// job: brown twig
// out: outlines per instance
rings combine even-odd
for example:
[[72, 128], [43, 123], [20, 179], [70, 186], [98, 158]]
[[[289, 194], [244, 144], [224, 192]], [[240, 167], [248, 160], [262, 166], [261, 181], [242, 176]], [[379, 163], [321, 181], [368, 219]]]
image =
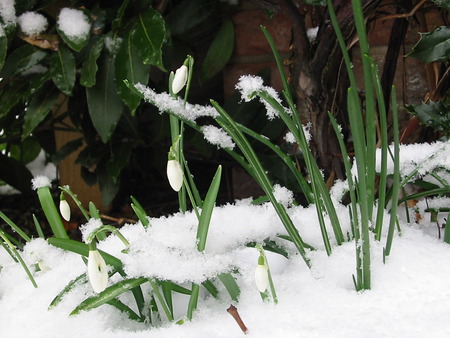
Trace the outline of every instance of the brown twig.
[[385, 20], [386, 20], [402, 18], [408, 18], [414, 15], [422, 6], [427, 0], [421, 0], [410, 12], [401, 14], [394, 14], [385, 16], [380, 19]]
[[244, 323], [243, 322], [238, 312], [236, 307], [232, 305], [230, 305], [230, 306], [227, 310], [228, 313], [234, 318], [244, 334], [248, 334], [248, 330]]

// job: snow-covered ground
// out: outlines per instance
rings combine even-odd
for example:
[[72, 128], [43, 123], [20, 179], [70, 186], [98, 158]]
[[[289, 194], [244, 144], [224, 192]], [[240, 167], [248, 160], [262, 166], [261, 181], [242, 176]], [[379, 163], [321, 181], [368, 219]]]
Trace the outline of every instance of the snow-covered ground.
[[[402, 233], [395, 236], [391, 254], [384, 265], [382, 255], [385, 238], [380, 242], [372, 241], [372, 290], [358, 293], [354, 290], [352, 276], [355, 272], [355, 245], [353, 241], [334, 248], [329, 258], [323, 249], [314, 210], [310, 208], [292, 207], [289, 212], [305, 241], [318, 249], [308, 253], [313, 269], [308, 269], [302, 258], [294, 255], [289, 259], [267, 252], [268, 258], [279, 300], [279, 304], [263, 303], [254, 283], [254, 272], [257, 262], [258, 250], [244, 246], [247, 241], [260, 241], [285, 232], [271, 205], [252, 206], [246, 200], [214, 209], [205, 254], [200, 254], [195, 251], [196, 217], [191, 213], [174, 215], [151, 220], [151, 227], [145, 230], [140, 223], [123, 227], [121, 232], [131, 243], [129, 254], [122, 253], [123, 244], [113, 235], [98, 244], [99, 248], [121, 259], [128, 275], [167, 278], [189, 287], [188, 281], [200, 281], [220, 271], [238, 270], [236, 277], [241, 290], [239, 302], [233, 303], [223, 287], [216, 283], [221, 293], [219, 301], [202, 291], [197, 310], [192, 321], [179, 325], [163, 320], [158, 328], [134, 322], [108, 305], [69, 318], [68, 314], [85, 298], [94, 294], [89, 284], [78, 285], [55, 309], [46, 310], [51, 301], [72, 279], [87, 270], [80, 256], [51, 246], [41, 239], [34, 240], [25, 247], [23, 256], [30, 265], [40, 260], [51, 270], [34, 272], [38, 288], [34, 288], [19, 264], [13, 262], [4, 250], [0, 250], [0, 322], [1, 337], [239, 337], [244, 335], [234, 320], [225, 310], [234, 303], [249, 331], [248, 336], [255, 337], [450, 337], [450, 322], [446, 319], [450, 309], [450, 246], [438, 239], [436, 225], [429, 222], [429, 215], [424, 218], [421, 224], [408, 224], [401, 220]], [[187, 296], [174, 296], [175, 321], [186, 316]], [[343, 206], [338, 212], [345, 221], [346, 210]], [[121, 298], [125, 303], [133, 304], [127, 296]], [[144, 296], [149, 288], [144, 284]]]

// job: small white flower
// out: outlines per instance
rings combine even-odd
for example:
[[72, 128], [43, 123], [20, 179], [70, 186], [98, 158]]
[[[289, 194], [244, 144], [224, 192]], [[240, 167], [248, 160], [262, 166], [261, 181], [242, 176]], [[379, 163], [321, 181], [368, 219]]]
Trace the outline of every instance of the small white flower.
[[172, 189], [178, 192], [181, 188], [183, 183], [183, 172], [180, 163], [176, 160], [168, 160], [167, 165], [167, 175], [170, 185]]
[[175, 75], [173, 79], [172, 86], [172, 91], [175, 95], [176, 94], [181, 91], [186, 84], [188, 77], [188, 70], [187, 66], [183, 65], [181, 67], [176, 70]]
[[255, 282], [256, 286], [259, 291], [259, 292], [264, 293], [267, 289], [269, 285], [269, 280], [268, 269], [266, 265], [262, 265], [258, 264], [255, 271]]
[[59, 208], [61, 216], [65, 219], [64, 220], [68, 221], [70, 220], [71, 212], [70, 207], [67, 201], [68, 200], [62, 199], [60, 201]]
[[91, 285], [95, 292], [99, 293], [105, 290], [107, 286], [108, 282], [108, 272], [105, 260], [104, 260], [98, 250], [90, 250], [88, 258], [88, 277]]

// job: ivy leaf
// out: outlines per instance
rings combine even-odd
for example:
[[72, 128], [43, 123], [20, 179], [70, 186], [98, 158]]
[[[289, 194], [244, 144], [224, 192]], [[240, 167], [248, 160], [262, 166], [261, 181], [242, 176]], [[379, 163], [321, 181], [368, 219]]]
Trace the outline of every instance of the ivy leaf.
[[208, 50], [207, 54], [203, 63], [201, 77], [202, 80], [207, 80], [211, 78], [219, 72], [226, 64], [229, 60], [232, 54], [234, 45], [234, 27], [231, 20], [226, 20], [222, 25], [210, 46]]
[[9, 77], [23, 72], [34, 66], [44, 59], [47, 54], [46, 52], [31, 45], [28, 44], [23, 46], [16, 49], [16, 50], [9, 54], [5, 61], [1, 72], [0, 73], [0, 77], [3, 78]]
[[71, 96], [73, 87], [75, 83], [76, 73], [75, 59], [71, 51], [64, 46], [60, 46], [59, 50], [53, 53], [50, 59], [50, 73], [53, 81], [58, 88], [66, 95]]
[[22, 136], [22, 140], [29, 136], [34, 129], [44, 120], [55, 104], [59, 96], [59, 92], [53, 84], [49, 83], [41, 88], [38, 92], [34, 94], [29, 104], [25, 113], [23, 129]]
[[420, 33], [420, 39], [418, 43], [414, 46], [412, 52], [408, 54], [408, 56], [416, 58], [428, 63], [435, 61], [442, 61], [444, 62], [449, 59], [450, 55], [450, 27], [443, 26], [436, 28], [433, 32], [427, 33]]
[[162, 61], [162, 46], [165, 39], [165, 35], [166, 33], [164, 20], [158, 11], [150, 7], [146, 12], [140, 14], [131, 32], [131, 39], [139, 54], [145, 64], [154, 65], [165, 71]]
[[138, 52], [131, 40], [131, 35], [130, 33], [122, 43], [120, 48], [116, 56], [115, 65], [116, 76], [115, 76], [118, 93], [122, 100], [130, 109], [133, 114], [142, 99], [130, 90], [123, 80], [127, 80], [133, 83], [141, 83], [145, 85], [148, 82], [150, 66], [144, 64], [138, 56]]
[[97, 73], [95, 85], [90, 88], [86, 88], [87, 100], [90, 117], [95, 128], [99, 134], [103, 142], [106, 143], [110, 138], [122, 114], [124, 106], [120, 98], [117, 93], [117, 89], [114, 80], [115, 71], [114, 68], [114, 61], [113, 57], [106, 53], [103, 53], [101, 60], [99, 69]]
[[412, 106], [412, 105], [406, 107], [409, 112], [418, 117], [420, 122], [433, 128], [437, 130], [442, 130], [450, 133], [450, 107], [442, 102], [431, 102]]
[[96, 75], [98, 70], [97, 61], [103, 49], [104, 45], [104, 41], [103, 37], [96, 40], [92, 46], [89, 52], [88, 58], [84, 62], [82, 66], [80, 80], [80, 84], [86, 87], [91, 87], [95, 85], [96, 81]]

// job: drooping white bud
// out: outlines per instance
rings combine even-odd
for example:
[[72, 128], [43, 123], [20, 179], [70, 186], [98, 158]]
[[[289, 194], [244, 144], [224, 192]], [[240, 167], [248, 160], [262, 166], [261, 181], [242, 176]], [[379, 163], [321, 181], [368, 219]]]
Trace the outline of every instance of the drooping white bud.
[[268, 269], [266, 265], [262, 265], [258, 264], [255, 271], [255, 282], [256, 286], [259, 291], [259, 292], [264, 293], [267, 289], [269, 285], [269, 280]]
[[172, 85], [172, 91], [175, 95], [176, 94], [181, 91], [186, 84], [188, 77], [188, 67], [184, 65], [181, 66], [181, 67], [176, 70], [173, 80]]
[[168, 160], [167, 165], [167, 175], [169, 182], [169, 183], [173, 190], [177, 191], [177, 192], [181, 189], [183, 182], [183, 171], [180, 164], [177, 160]]
[[70, 220], [71, 212], [70, 207], [66, 199], [60, 199], [60, 202], [59, 207], [60, 213], [64, 220], [68, 221]]
[[105, 290], [107, 286], [108, 282], [108, 272], [105, 260], [104, 260], [98, 250], [89, 250], [88, 263], [88, 275], [89, 281], [91, 285], [95, 292], [99, 293]]

